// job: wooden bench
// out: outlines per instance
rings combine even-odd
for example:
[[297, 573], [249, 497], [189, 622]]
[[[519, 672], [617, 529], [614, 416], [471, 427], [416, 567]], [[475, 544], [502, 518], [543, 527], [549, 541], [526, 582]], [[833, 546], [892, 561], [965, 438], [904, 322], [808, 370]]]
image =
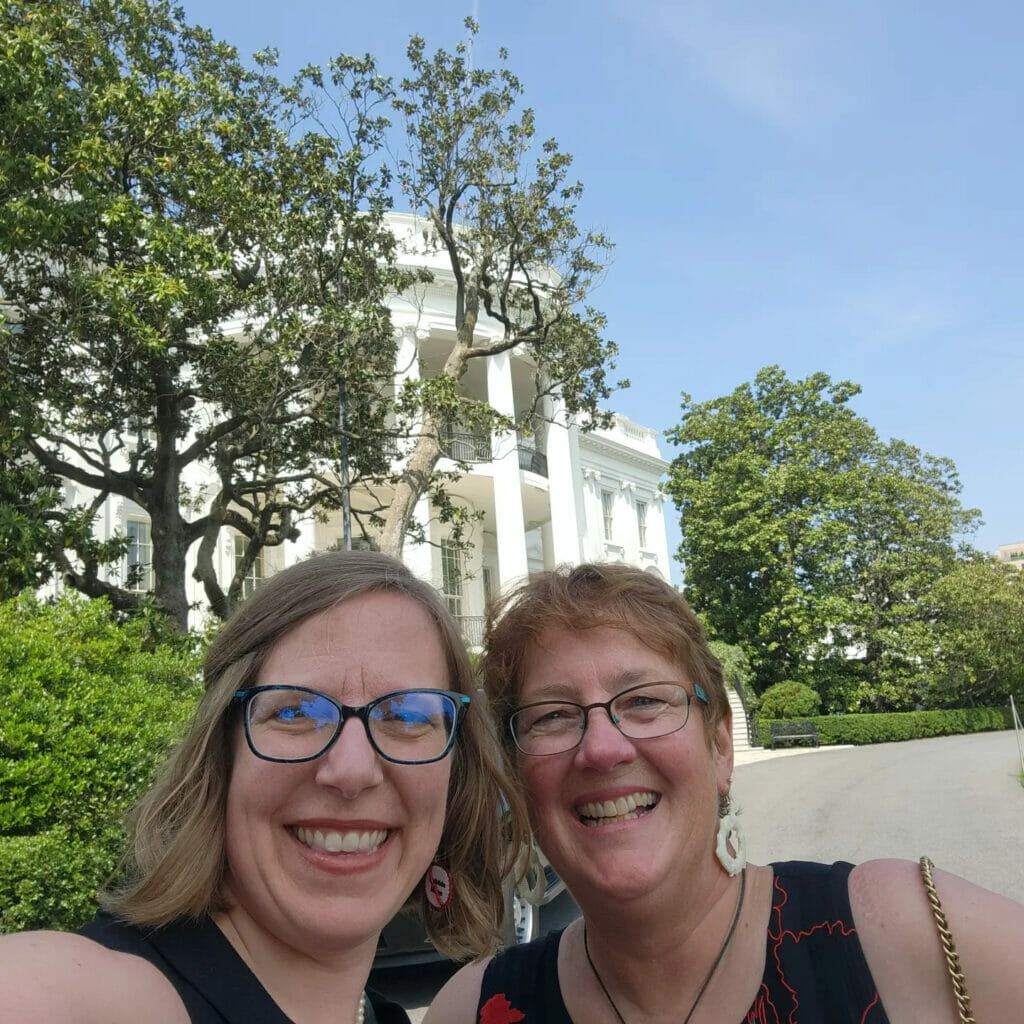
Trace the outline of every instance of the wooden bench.
[[809, 740], [815, 748], [819, 746], [819, 736], [817, 724], [807, 721], [774, 721], [770, 724], [769, 747], [774, 750], [778, 744], [794, 743]]

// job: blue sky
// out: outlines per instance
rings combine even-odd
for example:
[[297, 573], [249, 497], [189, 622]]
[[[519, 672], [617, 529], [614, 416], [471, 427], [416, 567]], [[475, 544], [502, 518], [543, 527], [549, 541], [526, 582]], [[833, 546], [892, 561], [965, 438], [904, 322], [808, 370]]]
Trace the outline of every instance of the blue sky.
[[[246, 53], [276, 45], [285, 73], [340, 52], [374, 53], [386, 73], [403, 74], [408, 36], [422, 34], [430, 48], [451, 47], [463, 36], [462, 19], [472, 13], [482, 25], [473, 57], [478, 66], [494, 66], [497, 47], [505, 46], [544, 136], [554, 136], [575, 158], [575, 173], [587, 189], [578, 220], [609, 235], [616, 245], [613, 261], [594, 298], [620, 348], [619, 373], [633, 382], [611, 405], [634, 420], [662, 431], [678, 422], [680, 391], [702, 401], [730, 392], [767, 364], [778, 363], [794, 378], [820, 370], [863, 386], [853, 406], [881, 433], [955, 460], [963, 483], [963, 503], [980, 509], [986, 522], [973, 539], [984, 550], [1024, 539], [1024, 246], [1024, 63], [1020, 56], [1024, 9], [1019, 3], [891, 0], [760, 0], [611, 0], [364, 2], [305, 0], [189, 0], [187, 14]], [[670, 550], [678, 543], [678, 525], [672, 521]]]

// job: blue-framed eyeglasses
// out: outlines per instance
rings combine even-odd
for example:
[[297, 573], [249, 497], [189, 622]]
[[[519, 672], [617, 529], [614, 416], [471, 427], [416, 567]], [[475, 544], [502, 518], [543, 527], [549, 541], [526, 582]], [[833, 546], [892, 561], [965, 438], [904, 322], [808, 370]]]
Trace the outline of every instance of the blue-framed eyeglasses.
[[599, 708], [604, 709], [615, 727], [629, 739], [643, 739], [663, 736], [681, 730], [688, 721], [691, 698], [708, 705], [705, 689], [696, 684], [692, 696], [681, 683], [660, 681], [640, 684], [624, 690], [607, 701], [583, 705], [567, 701], [542, 701], [526, 705], [512, 714], [508, 722], [512, 737], [518, 749], [527, 755], [542, 756], [563, 753], [574, 749], [581, 743], [588, 725], [590, 712]]
[[252, 753], [263, 760], [286, 763], [308, 762], [323, 755], [338, 738], [346, 721], [353, 717], [362, 721], [372, 748], [385, 760], [400, 764], [427, 764], [443, 759], [453, 748], [460, 717], [470, 703], [469, 696], [451, 691], [435, 689], [407, 689], [386, 694], [360, 707], [341, 704], [317, 690], [300, 686], [265, 685], [234, 692], [233, 701], [243, 707], [246, 740]]

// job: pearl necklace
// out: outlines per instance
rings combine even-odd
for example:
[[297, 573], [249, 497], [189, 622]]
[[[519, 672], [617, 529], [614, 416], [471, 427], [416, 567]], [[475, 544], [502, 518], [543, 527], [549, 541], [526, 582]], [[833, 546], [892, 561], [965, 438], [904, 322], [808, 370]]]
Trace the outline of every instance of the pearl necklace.
[[[740, 915], [744, 899], [745, 889], [746, 873], [744, 870], [741, 875], [740, 892], [729, 929], [714, 961], [682, 1023], [688, 1024], [692, 1017], [725, 954], [735, 931]], [[594, 976], [612, 1009], [621, 1024], [626, 1024], [625, 1019], [618, 1008], [600, 975], [590, 954], [585, 923], [584, 922], [583, 938], [586, 957]]]
[[364, 1024], [365, 1020], [366, 1000], [366, 996], [365, 991], [361, 994], [355, 1017], [354, 1024]]

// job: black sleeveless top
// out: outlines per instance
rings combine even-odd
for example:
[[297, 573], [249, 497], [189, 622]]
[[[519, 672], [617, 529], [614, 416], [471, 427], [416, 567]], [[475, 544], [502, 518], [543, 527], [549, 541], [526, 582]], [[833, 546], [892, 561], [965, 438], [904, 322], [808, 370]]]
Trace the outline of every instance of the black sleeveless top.
[[[831, 865], [795, 861], [774, 864], [773, 901], [769, 922], [764, 972], [758, 994], [740, 1024], [889, 1024], [864, 956], [853, 924], [848, 892], [848, 878], [853, 865], [842, 861]], [[573, 1024], [563, 1001], [557, 975], [557, 958], [561, 932], [554, 932], [528, 945], [510, 948], [493, 959], [484, 972], [478, 1009], [478, 1024]]]
[[[273, 1000], [212, 920], [180, 920], [159, 929], [140, 928], [102, 912], [79, 933], [107, 948], [139, 956], [156, 966], [175, 988], [194, 1024], [294, 1024]], [[401, 1007], [368, 990], [365, 1024], [409, 1024], [409, 1018]]]

